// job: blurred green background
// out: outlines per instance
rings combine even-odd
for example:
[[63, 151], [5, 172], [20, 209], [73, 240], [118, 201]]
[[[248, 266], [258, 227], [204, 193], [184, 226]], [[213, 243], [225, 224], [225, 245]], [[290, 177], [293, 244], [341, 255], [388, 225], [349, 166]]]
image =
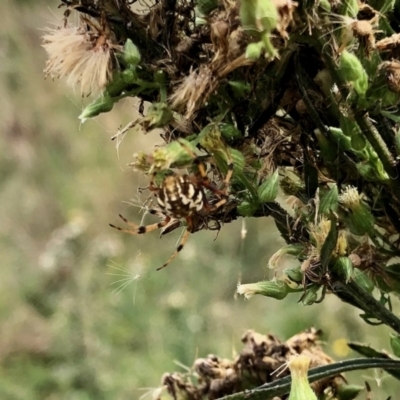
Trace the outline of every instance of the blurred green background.
[[[118, 212], [137, 222], [142, 218], [139, 206], [147, 197], [138, 195], [137, 188], [146, 185], [146, 179], [126, 166], [135, 151], [149, 149], [161, 140], [156, 133], [141, 137], [130, 132], [118, 150], [110, 139], [120, 127], [135, 118], [137, 105], [134, 100], [125, 100], [111, 112], [81, 126], [77, 117], [86, 101], [61, 81], [44, 80], [43, 72], [46, 56], [40, 44], [44, 27], [58, 25], [62, 22], [62, 10], [57, 9], [58, 1], [1, 0], [0, 5], [0, 132], [0, 244], [0, 400], [33, 399], [137, 399], [159, 385], [163, 372], [184, 371], [177, 363], [190, 367], [196, 358], [212, 353], [231, 358], [241, 349], [240, 337], [247, 328], [278, 334], [283, 340], [311, 325], [324, 330], [325, 350], [336, 359], [353, 356], [347, 353], [344, 339], [363, 341], [380, 348], [388, 347], [388, 331], [382, 328], [365, 326], [356, 311], [330, 295], [322, 304], [306, 307], [297, 303], [298, 296], [292, 296], [282, 301], [257, 297], [247, 301], [234, 296], [237, 283], [254, 282], [272, 276], [267, 267], [268, 258], [279, 248], [282, 240], [270, 219], [249, 219], [225, 225], [216, 239], [215, 232], [199, 232], [190, 238], [183, 252], [166, 270], [155, 271], [173, 252], [180, 233], [176, 231], [160, 239], [156, 232], [141, 237], [125, 235], [110, 228], [107, 223], [119, 223]], [[367, 380], [382, 399], [389, 394], [393, 379], [370, 371], [358, 374], [359, 381]], [[288, 267], [291, 260], [282, 260], [282, 267]]]

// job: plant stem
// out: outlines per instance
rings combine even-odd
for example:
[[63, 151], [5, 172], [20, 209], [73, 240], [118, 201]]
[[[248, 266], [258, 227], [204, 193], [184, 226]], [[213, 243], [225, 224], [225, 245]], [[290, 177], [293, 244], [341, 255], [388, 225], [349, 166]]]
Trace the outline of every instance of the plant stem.
[[340, 281], [336, 281], [332, 286], [332, 289], [335, 294], [344, 301], [349, 303], [355, 305], [367, 313], [373, 315], [373, 317], [379, 320], [386, 325], [390, 327], [395, 331], [400, 334], [400, 319], [398, 318], [385, 307], [370, 294], [359, 286], [354, 282], [350, 282], [346, 284]]

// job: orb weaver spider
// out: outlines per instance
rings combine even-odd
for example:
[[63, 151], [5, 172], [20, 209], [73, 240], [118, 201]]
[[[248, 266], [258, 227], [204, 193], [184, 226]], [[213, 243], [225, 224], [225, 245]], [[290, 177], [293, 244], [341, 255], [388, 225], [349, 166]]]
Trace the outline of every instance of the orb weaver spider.
[[[165, 177], [159, 187], [155, 183], [156, 173], [153, 174], [148, 188], [155, 196], [160, 210], [149, 210], [150, 214], [160, 215], [164, 218], [159, 222], [148, 225], [137, 225], [128, 220], [119, 213], [119, 217], [131, 228], [123, 228], [110, 224], [111, 227], [118, 230], [132, 235], [143, 234], [160, 229], [165, 228], [177, 221], [184, 220], [186, 223], [186, 228], [179, 243], [174, 252], [164, 264], [156, 270], [164, 268], [170, 264], [184, 247], [190, 234], [195, 232], [195, 227], [194, 220], [197, 215], [208, 215], [227, 203], [227, 192], [229, 183], [233, 173], [234, 166], [232, 160], [228, 157], [227, 169], [227, 173], [223, 182], [223, 188], [219, 189], [211, 182], [207, 175], [206, 167], [199, 157], [194, 154], [194, 162], [197, 166], [198, 172], [194, 174], [183, 174], [173, 173]], [[212, 205], [205, 195], [205, 189], [209, 190], [217, 197], [218, 201]]]

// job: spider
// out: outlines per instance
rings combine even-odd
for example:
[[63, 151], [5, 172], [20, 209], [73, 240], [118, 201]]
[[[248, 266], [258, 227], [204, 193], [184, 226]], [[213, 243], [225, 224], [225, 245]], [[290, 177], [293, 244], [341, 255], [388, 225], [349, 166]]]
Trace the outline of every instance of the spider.
[[[156, 230], [164, 228], [181, 220], [186, 221], [186, 229], [183, 234], [179, 244], [174, 252], [164, 264], [156, 270], [164, 268], [172, 262], [183, 248], [188, 239], [189, 235], [195, 231], [195, 222], [196, 216], [209, 214], [218, 209], [227, 202], [227, 191], [229, 183], [233, 173], [233, 164], [232, 160], [228, 158], [228, 169], [223, 184], [222, 190], [217, 188], [208, 178], [206, 168], [200, 158], [195, 155], [194, 162], [198, 168], [198, 172], [190, 175], [186, 174], [182, 175], [174, 173], [165, 177], [159, 187], [155, 183], [156, 173], [153, 174], [149, 185], [149, 190], [154, 193], [160, 210], [149, 210], [151, 214], [162, 215], [163, 219], [159, 222], [148, 225], [139, 226], [129, 221], [119, 213], [119, 217], [131, 228], [126, 229], [110, 224], [111, 227], [123, 232], [134, 235], [139, 234], [144, 234]], [[206, 189], [216, 195], [218, 201], [212, 205], [207, 198], [204, 189]]]

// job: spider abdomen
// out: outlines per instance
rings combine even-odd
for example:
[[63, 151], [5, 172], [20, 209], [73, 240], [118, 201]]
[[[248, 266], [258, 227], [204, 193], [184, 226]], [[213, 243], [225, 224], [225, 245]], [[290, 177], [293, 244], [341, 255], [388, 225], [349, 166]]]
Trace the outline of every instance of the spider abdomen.
[[204, 203], [205, 199], [203, 190], [187, 175], [172, 175], [166, 177], [158, 191], [157, 198], [158, 204], [166, 215], [176, 218], [185, 218], [195, 213], [199, 213], [204, 207]]

